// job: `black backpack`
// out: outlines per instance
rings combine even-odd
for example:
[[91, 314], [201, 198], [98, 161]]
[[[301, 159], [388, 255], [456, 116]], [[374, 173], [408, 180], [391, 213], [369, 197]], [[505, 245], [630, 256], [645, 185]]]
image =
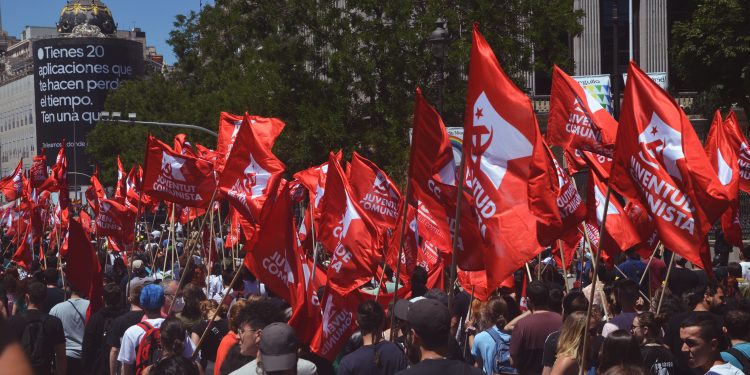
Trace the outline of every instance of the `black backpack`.
[[53, 354], [48, 344], [46, 343], [45, 330], [44, 326], [49, 316], [45, 314], [45, 317], [41, 319], [30, 320], [24, 329], [21, 338], [21, 344], [31, 363], [34, 368], [42, 368], [50, 366], [51, 360]]

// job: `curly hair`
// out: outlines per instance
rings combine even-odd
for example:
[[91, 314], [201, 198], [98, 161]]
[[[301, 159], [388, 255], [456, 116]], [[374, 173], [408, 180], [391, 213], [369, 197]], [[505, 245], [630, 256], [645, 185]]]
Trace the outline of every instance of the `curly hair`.
[[254, 329], [262, 329], [271, 323], [280, 322], [285, 322], [285, 316], [283, 311], [276, 302], [269, 298], [263, 298], [255, 301], [249, 301], [239, 312], [235, 322], [237, 327], [248, 324]]

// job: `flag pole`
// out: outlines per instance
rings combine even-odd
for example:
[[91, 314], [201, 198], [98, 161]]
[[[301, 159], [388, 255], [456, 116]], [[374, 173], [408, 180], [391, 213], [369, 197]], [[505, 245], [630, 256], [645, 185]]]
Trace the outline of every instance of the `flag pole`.
[[[132, 246], [132, 250], [131, 254], [129, 258], [128, 277], [128, 282], [126, 288], [126, 292], [129, 295], [130, 288], [132, 276], [132, 271], [133, 263], [136, 251], [136, 246], [138, 230], [138, 218], [140, 214], [141, 205], [143, 192], [143, 178], [141, 178], [139, 182], [139, 192], [137, 208], [134, 220], [134, 229]], [[127, 203], [127, 192], [125, 192], [126, 197], [125, 198]], [[126, 253], [127, 253], [127, 249], [124, 249]]]
[[312, 244], [313, 248], [313, 267], [311, 273], [310, 280], [314, 280], [315, 275], [317, 267], [318, 257], [318, 247], [316, 243], [315, 232], [315, 226], [313, 212], [313, 205], [314, 203], [312, 199], [309, 199], [309, 193], [308, 191], [309, 208], [311, 233]]
[[219, 204], [219, 207], [217, 211], [219, 228], [219, 236], [222, 240], [222, 249], [219, 249], [217, 245], [217, 252], [221, 251], [222, 259], [222, 270], [224, 270], [225, 260], [226, 256], [225, 255], [224, 238], [223, 229], [223, 223], [221, 215], [221, 204]]
[[[182, 270], [180, 279], [178, 285], [182, 285], [183, 282], [191, 261], [193, 257], [193, 253], [197, 245], [197, 241], [194, 241], [192, 245], [189, 252], [186, 252], [188, 256], [186, 260], [184, 270]], [[210, 200], [208, 206], [211, 207], [216, 197], [216, 193], [218, 190], [218, 184], [213, 192]], [[207, 215], [205, 213], [201, 219], [201, 222], [198, 230], [202, 231], [206, 221]], [[173, 299], [166, 314], [168, 314], [171, 312], [175, 299]], [[173, 245], [173, 251], [175, 250]]]
[[[472, 317], [471, 312], [472, 312], [472, 308], [471, 307], [475, 297], [475, 287], [476, 286], [472, 285], [469, 307], [467, 313], [467, 315], [464, 321], [464, 328], [465, 326], [467, 321]], [[462, 356], [466, 351], [468, 342], [468, 338], [464, 338], [464, 343], [462, 351]], [[465, 335], [465, 328], [463, 333], [462, 331], [461, 334]]]
[[[406, 188], [406, 193], [403, 200], [401, 230], [398, 255], [396, 261], [395, 268], [395, 286], [392, 305], [394, 309], [398, 298], [398, 293], [400, 278], [400, 265], [406, 237], [406, 227], [408, 208], [408, 203], [412, 188], [411, 184], [411, 180], [407, 175]], [[395, 315], [393, 312], [391, 315], [389, 342], [394, 340]], [[385, 273], [385, 267], [383, 267], [383, 273]], [[378, 289], [379, 290], [381, 286], [379, 284]], [[388, 259], [384, 257], [386, 261]], [[450, 306], [450, 299], [449, 304]]]
[[457, 183], [456, 213], [454, 220], [454, 227], [451, 259], [450, 278], [448, 294], [449, 296], [448, 305], [449, 311], [452, 311], [455, 295], [455, 290], [454, 286], [457, 275], [457, 259], [458, 243], [460, 236], [461, 211], [463, 199], [465, 177], [466, 161], [465, 151], [461, 155], [459, 170], [459, 177]]
[[673, 251], [672, 254], [667, 271], [667, 272], [662, 289], [657, 307], [656, 313], [657, 317], [659, 315], [662, 304], [664, 297], [665, 291], [667, 288], [669, 277], [671, 273], [676, 255]]
[[[601, 246], [597, 246], [595, 256], [592, 257], [592, 263], [593, 276], [591, 285], [591, 289], [589, 297], [589, 302], [587, 310], [584, 335], [583, 340], [583, 351], [582, 358], [586, 360], [589, 350], [589, 337], [590, 319], [592, 312], [594, 297], [596, 290], [596, 285], [598, 278], [598, 265], [601, 252]], [[607, 191], [604, 206], [604, 213], [600, 229], [599, 243], [601, 244], [602, 239], [605, 235], [607, 214], [612, 190], [609, 184], [607, 184]], [[579, 375], [584, 375], [586, 371], [586, 365], [580, 366]], [[584, 235], [586, 233], [584, 227]]]
[[568, 283], [567, 275], [565, 258], [563, 246], [563, 241], [560, 239], [558, 239], [558, 246], [560, 250], [560, 254], [562, 265], [562, 267], [564, 282], [566, 293], [570, 293], [570, 289]]
[[650, 273], [649, 270], [651, 262], [652, 264], [653, 259], [661, 246], [661, 241], [659, 241], [648, 261], [646, 266], [646, 270], [641, 277], [639, 283], [639, 287], [643, 282], [646, 276], [646, 275]]

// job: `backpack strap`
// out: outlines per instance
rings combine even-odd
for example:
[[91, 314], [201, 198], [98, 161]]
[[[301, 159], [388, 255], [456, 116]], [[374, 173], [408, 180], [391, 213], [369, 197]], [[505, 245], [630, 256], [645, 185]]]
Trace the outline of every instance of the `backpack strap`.
[[736, 358], [741, 364], [743, 368], [741, 370], [745, 371], [750, 370], [750, 358], [749, 358], [742, 352], [735, 347], [731, 347], [727, 349], [724, 351]]
[[85, 318], [76, 307], [71, 300], [67, 300], [67, 301], [73, 308], [81, 319], [81, 320], [84, 325], [86, 324], [86, 320]]
[[493, 338], [493, 340], [497, 343], [503, 343], [505, 342], [497, 331], [492, 327], [491, 327], [485, 331]]

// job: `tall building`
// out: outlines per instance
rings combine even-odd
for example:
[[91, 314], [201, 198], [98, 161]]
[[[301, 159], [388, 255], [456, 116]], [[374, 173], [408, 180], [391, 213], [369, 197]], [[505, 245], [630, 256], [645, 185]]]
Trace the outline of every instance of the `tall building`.
[[92, 166], [85, 154], [86, 134], [98, 120], [107, 92], [118, 87], [122, 81], [142, 75], [145, 71], [162, 69], [163, 59], [152, 46], [147, 45], [145, 32], [137, 28], [130, 30], [117, 30], [115, 21], [108, 7], [99, 0], [68, 0], [55, 27], [25, 26], [18, 39], [8, 35], [0, 26], [0, 177], [13, 172], [21, 157], [25, 168], [31, 166], [32, 158], [44, 149], [48, 160], [53, 160], [62, 140], [66, 140], [70, 172], [91, 174]]

